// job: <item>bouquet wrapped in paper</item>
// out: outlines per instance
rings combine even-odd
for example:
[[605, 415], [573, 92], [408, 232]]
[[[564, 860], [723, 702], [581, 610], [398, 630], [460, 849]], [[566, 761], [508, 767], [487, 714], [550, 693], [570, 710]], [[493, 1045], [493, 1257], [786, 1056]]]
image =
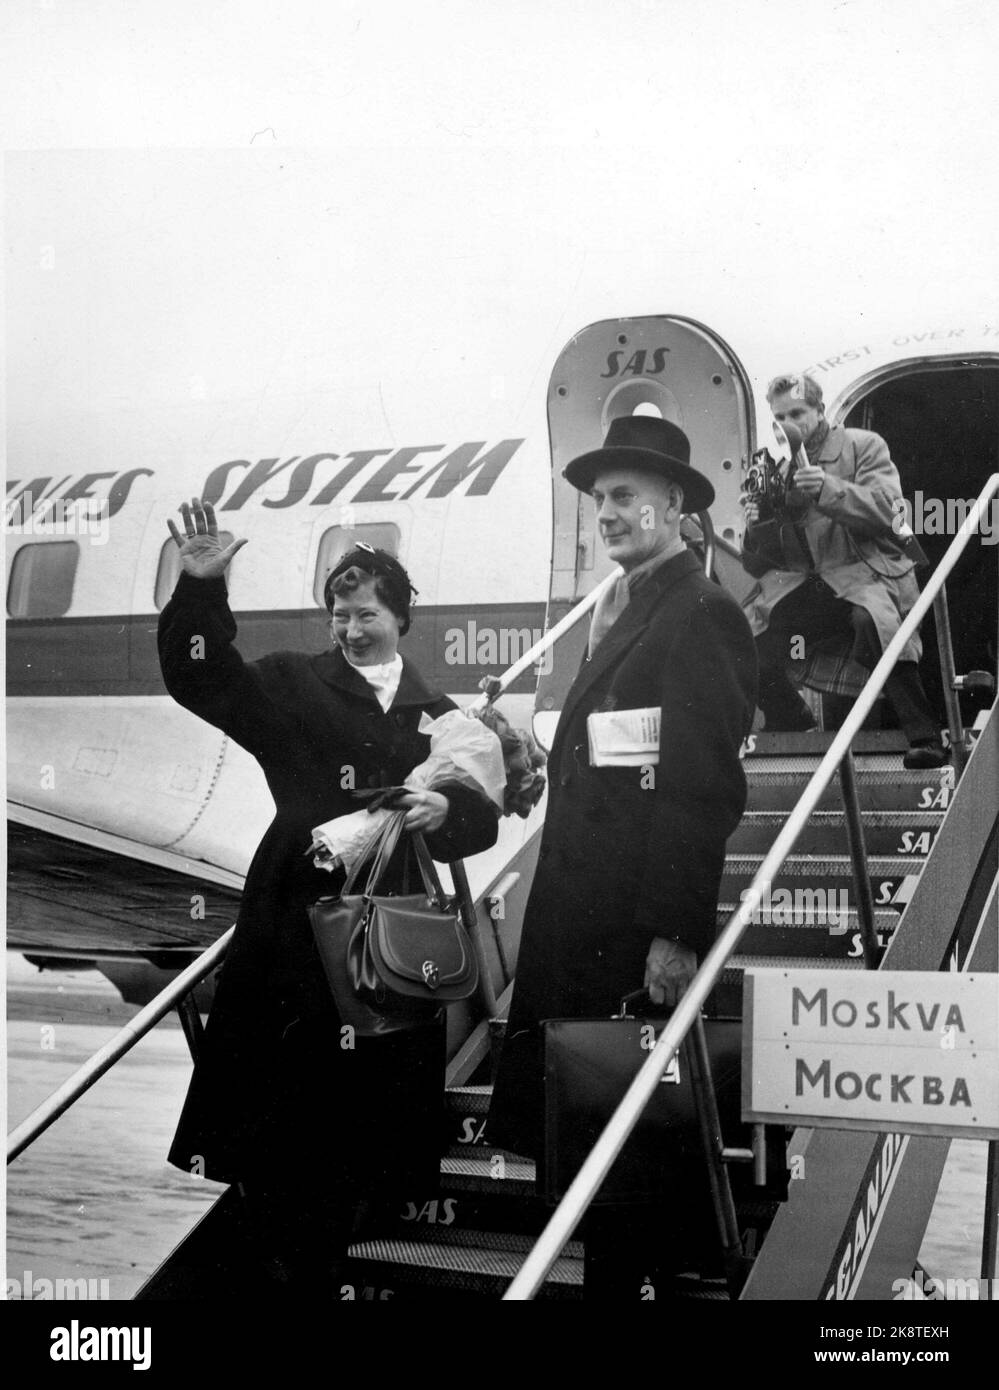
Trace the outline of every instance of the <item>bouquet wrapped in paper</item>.
[[312, 850], [315, 865], [332, 871], [341, 865], [349, 869], [391, 812], [388, 803], [405, 790], [419, 788], [431, 790], [445, 783], [458, 783], [484, 795], [501, 815], [517, 814], [525, 818], [544, 792], [545, 779], [540, 771], [546, 760], [529, 732], [513, 730], [503, 715], [492, 706], [471, 715], [456, 708], [433, 720], [423, 714], [418, 730], [431, 738], [430, 756], [408, 774], [402, 787], [355, 793], [372, 801], [371, 807], [332, 819], [314, 829]]
[[461, 710], [452, 710], [432, 720], [425, 713], [420, 717], [419, 732], [430, 736], [430, 753], [426, 760], [411, 771], [401, 788], [378, 789], [374, 796], [375, 806], [335, 818], [313, 829], [313, 848], [316, 866], [332, 870], [341, 865], [349, 869], [367, 843], [392, 812], [383, 802], [408, 789], [432, 789], [444, 783], [458, 783], [484, 795], [500, 813], [503, 807], [506, 776], [501, 745], [497, 736], [480, 721], [466, 717]]
[[529, 731], [513, 728], [495, 705], [489, 705], [476, 717], [499, 737], [503, 754], [506, 777], [503, 800], [503, 815], [515, 814], [525, 819], [543, 794], [546, 781], [542, 771], [547, 757]]

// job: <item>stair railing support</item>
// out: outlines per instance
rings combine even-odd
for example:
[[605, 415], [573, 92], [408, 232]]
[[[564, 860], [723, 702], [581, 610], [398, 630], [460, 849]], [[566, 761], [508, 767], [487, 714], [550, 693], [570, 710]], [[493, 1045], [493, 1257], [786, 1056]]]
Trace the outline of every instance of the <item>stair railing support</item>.
[[485, 1018], [495, 1018], [497, 1003], [481, 934], [463, 860], [451, 862], [450, 871], [459, 902], [460, 912], [477, 958], [479, 970], [478, 1000]]
[[866, 969], [877, 969], [880, 957], [875, 922], [875, 910], [868, 868], [864, 831], [851, 748], [846, 749], [838, 768], [849, 851], [852, 865], [862, 945]]
[[219, 964], [225, 955], [234, 931], [234, 926], [222, 935], [130, 1020], [100, 1049], [8, 1135], [7, 1164], [11, 1163], [87, 1090], [121, 1058], [203, 979]]
[[196, 1006], [192, 991], [184, 995], [177, 1003], [177, 1012], [192, 1058], [195, 1064], [199, 1061], [204, 1037], [204, 1029], [199, 1012]]
[[933, 608], [944, 697], [955, 777], [959, 779], [965, 767], [968, 756], [956, 684], [956, 674], [948, 603], [945, 584], [941, 584], [933, 603]]
[[712, 1202], [715, 1214], [730, 1294], [736, 1298], [748, 1274], [748, 1266], [744, 1264], [737, 1214], [724, 1157], [724, 1145], [705, 1032], [702, 1016], [698, 1015], [683, 1045], [687, 1057], [703, 1150], [706, 1162]]
[[981, 1276], [983, 1281], [981, 1299], [995, 1299], [994, 1284], [997, 1272], [997, 1237], [999, 1233], [999, 1142], [992, 1140], [987, 1143], [987, 1170], [981, 1268]]

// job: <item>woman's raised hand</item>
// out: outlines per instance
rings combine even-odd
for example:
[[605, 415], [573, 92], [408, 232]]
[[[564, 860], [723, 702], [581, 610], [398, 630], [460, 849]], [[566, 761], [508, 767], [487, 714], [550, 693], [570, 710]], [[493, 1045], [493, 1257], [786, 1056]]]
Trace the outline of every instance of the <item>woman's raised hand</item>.
[[183, 571], [196, 578], [209, 579], [222, 576], [238, 549], [247, 543], [246, 539], [236, 540], [224, 547], [220, 540], [213, 505], [195, 498], [189, 503], [182, 503], [180, 509], [186, 533], [183, 537], [172, 520], [168, 519], [167, 524], [173, 538], [179, 547]]

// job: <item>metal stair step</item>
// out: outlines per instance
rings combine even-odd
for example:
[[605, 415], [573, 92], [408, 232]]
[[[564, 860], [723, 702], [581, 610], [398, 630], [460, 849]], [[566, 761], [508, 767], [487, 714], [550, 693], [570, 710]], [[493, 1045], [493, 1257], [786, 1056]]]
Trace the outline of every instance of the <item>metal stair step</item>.
[[[767, 733], [761, 730], [752, 735], [752, 742], [746, 751], [747, 760], [778, 756], [810, 756], [817, 759], [826, 752], [836, 737], [836, 731], [821, 731]], [[867, 754], [894, 755], [900, 760], [907, 748], [907, 741], [901, 730], [861, 730], [855, 737], [851, 746], [855, 757]]]
[[492, 1087], [488, 1085], [464, 1085], [448, 1088], [446, 1095], [448, 1108], [454, 1113], [465, 1115], [483, 1115], [487, 1113], [489, 1101], [492, 1093]]
[[[943, 811], [897, 811], [868, 811], [862, 813], [866, 849], [869, 855], [911, 856], [917, 862], [930, 851], [943, 819]], [[818, 811], [813, 813], [795, 844], [795, 855], [845, 853], [847, 845], [845, 816], [842, 811]], [[767, 852], [788, 819], [781, 811], [747, 811], [728, 843], [729, 854], [743, 855]]]
[[[410, 1287], [429, 1286], [428, 1292], [443, 1290], [500, 1296], [518, 1272], [534, 1241], [528, 1236], [506, 1236], [499, 1238], [493, 1232], [466, 1233], [467, 1241], [441, 1239], [443, 1232], [431, 1239], [379, 1239], [362, 1241], [350, 1247], [347, 1257], [364, 1271], [376, 1272], [381, 1278]], [[569, 1255], [563, 1252], [555, 1261], [539, 1296], [580, 1295], [583, 1281], [582, 1249], [576, 1245], [577, 1254]]]
[[[763, 898], [757, 913], [761, 925], [768, 925], [818, 929], [834, 934], [836, 928], [841, 936], [859, 928], [859, 918], [855, 907], [849, 907], [845, 913], [840, 910], [839, 898], [825, 906], [811, 907], [785, 903], [772, 894], [769, 903]], [[876, 930], [890, 934], [897, 924], [903, 904], [896, 905], [876, 905], [874, 915]], [[717, 911], [717, 925], [722, 927], [737, 909], [739, 902], [733, 898], [719, 903]]]
[[[481, 1157], [463, 1156], [445, 1156], [441, 1161], [441, 1186], [448, 1191], [488, 1194], [495, 1196], [536, 1196], [534, 1161], [524, 1158], [508, 1159], [497, 1151], [495, 1155], [491, 1151]], [[493, 1156], [502, 1158], [502, 1163], [493, 1163]]]
[[[836, 878], [853, 877], [852, 862], [848, 853], [817, 855], [802, 853], [795, 849], [785, 860], [773, 882], [778, 885], [782, 877], [799, 878], [807, 876]], [[917, 874], [925, 862], [925, 856], [906, 857], [875, 855], [869, 853], [867, 858], [868, 870], [871, 878], [903, 877], [909, 874]], [[751, 877], [757, 872], [765, 855], [752, 853], [728, 854], [724, 872], [726, 877], [735, 875]]]
[[[752, 773], [783, 771], [803, 771], [810, 776], [820, 764], [824, 750], [817, 754], [785, 749], [774, 751], [772, 755], [755, 756], [744, 760], [747, 776]], [[899, 771], [914, 775], [927, 775], [938, 776], [942, 770], [950, 770], [950, 764], [944, 764], [942, 769], [916, 769], [908, 770], [904, 768], [904, 749], [891, 752], [869, 749], [854, 756], [854, 767], [857, 772], [880, 773], [888, 777]]]
[[489, 1144], [488, 1134], [485, 1128], [487, 1121], [485, 1116], [476, 1116], [473, 1121], [475, 1125], [475, 1142], [452, 1141], [446, 1150], [445, 1156], [450, 1159], [461, 1160], [477, 1155], [487, 1155], [491, 1161], [501, 1157], [506, 1165], [522, 1165], [526, 1161], [523, 1155], [518, 1154], [514, 1151]]
[[[858, 926], [843, 933], [825, 927], [777, 926], [765, 924], [751, 924], [740, 941], [740, 949], [744, 954], [770, 958], [779, 956], [797, 959], [802, 969], [806, 959], [813, 959], [824, 967], [831, 966], [838, 960], [862, 957], [862, 937]], [[891, 932], [879, 932], [878, 943], [883, 949], [891, 938]]]
[[[829, 911], [840, 916], [855, 898], [855, 884], [852, 863], [848, 856], [822, 856], [794, 855], [787, 858], [770, 884], [770, 897], [784, 910], [793, 905], [804, 910]], [[903, 859], [871, 855], [867, 861], [868, 876], [875, 905], [901, 911], [912, 895], [926, 859], [920, 858]], [[720, 885], [720, 895], [727, 900], [740, 900], [764, 860], [762, 855], [730, 855], [726, 861]], [[768, 906], [765, 898], [761, 908]]]
[[674, 1277], [672, 1288], [672, 1301], [731, 1301], [726, 1281], [722, 1278], [702, 1278], [695, 1275], [681, 1274]]
[[[516, 1255], [522, 1258], [528, 1254], [536, 1242], [531, 1234], [464, 1228], [453, 1225], [446, 1227], [431, 1227], [416, 1229], [406, 1234], [405, 1243], [425, 1247], [431, 1245], [458, 1249], [483, 1250]], [[561, 1252], [567, 1259], [583, 1259], [583, 1242], [579, 1239], [570, 1239]], [[353, 1253], [357, 1246], [376, 1243], [391, 1238], [368, 1236], [351, 1247], [349, 1253]]]
[[[842, 913], [838, 906], [826, 911], [783, 909], [774, 902], [768, 911], [761, 909], [761, 920], [748, 924], [739, 944], [740, 953], [746, 955], [803, 957], [814, 956], [827, 966], [837, 960], [861, 955], [859, 915], [854, 908]], [[874, 923], [880, 946], [887, 945], [899, 921], [899, 912], [889, 909], [875, 909]], [[719, 905], [717, 922], [720, 929], [737, 908], [732, 902]]]
[[[858, 767], [855, 773], [861, 810], [947, 810], [953, 792], [951, 767], [935, 770], [905, 771], [898, 760], [898, 766], [891, 768]], [[765, 767], [745, 765], [748, 787], [748, 811], [781, 810], [790, 813], [813, 775], [814, 767], [798, 766]], [[841, 791], [835, 779], [824, 789], [815, 809], [834, 811], [842, 809]]]
[[723, 981], [726, 977], [737, 977], [741, 980], [742, 973], [748, 968], [760, 968], [797, 970], [811, 967], [830, 969], [864, 969], [864, 961], [859, 958], [830, 959], [789, 956], [765, 956], [748, 954], [732, 956], [722, 974]]
[[[483, 1143], [483, 1132], [491, 1096], [491, 1087], [481, 1086], [461, 1086], [447, 1089], [445, 1095], [446, 1119], [446, 1139], [451, 1156], [458, 1157], [472, 1152]], [[512, 1158], [516, 1156], [505, 1150], [494, 1150]]]

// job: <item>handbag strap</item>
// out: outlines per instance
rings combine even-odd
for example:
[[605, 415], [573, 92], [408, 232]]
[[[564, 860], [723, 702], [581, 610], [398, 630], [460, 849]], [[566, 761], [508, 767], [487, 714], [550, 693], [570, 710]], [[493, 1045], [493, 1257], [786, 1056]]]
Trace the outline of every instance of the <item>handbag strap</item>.
[[[341, 891], [344, 897], [354, 891], [364, 863], [373, 855], [373, 859], [363, 896], [371, 896], [376, 890], [381, 877], [386, 871], [403, 833], [403, 824], [407, 811], [400, 810], [374, 832], [351, 867]], [[447, 898], [421, 831], [412, 831], [411, 838], [424, 888], [430, 905], [441, 910]]]
[[438, 909], [443, 908], [445, 897], [442, 885], [427, 847], [422, 832], [413, 831], [411, 837], [421, 875], [430, 905]]
[[355, 890], [362, 868], [369, 858], [374, 856], [364, 892], [368, 896], [374, 891], [397, 846], [406, 810], [395, 813], [382, 825], [375, 830], [350, 869], [341, 891], [342, 895], [346, 896]]

